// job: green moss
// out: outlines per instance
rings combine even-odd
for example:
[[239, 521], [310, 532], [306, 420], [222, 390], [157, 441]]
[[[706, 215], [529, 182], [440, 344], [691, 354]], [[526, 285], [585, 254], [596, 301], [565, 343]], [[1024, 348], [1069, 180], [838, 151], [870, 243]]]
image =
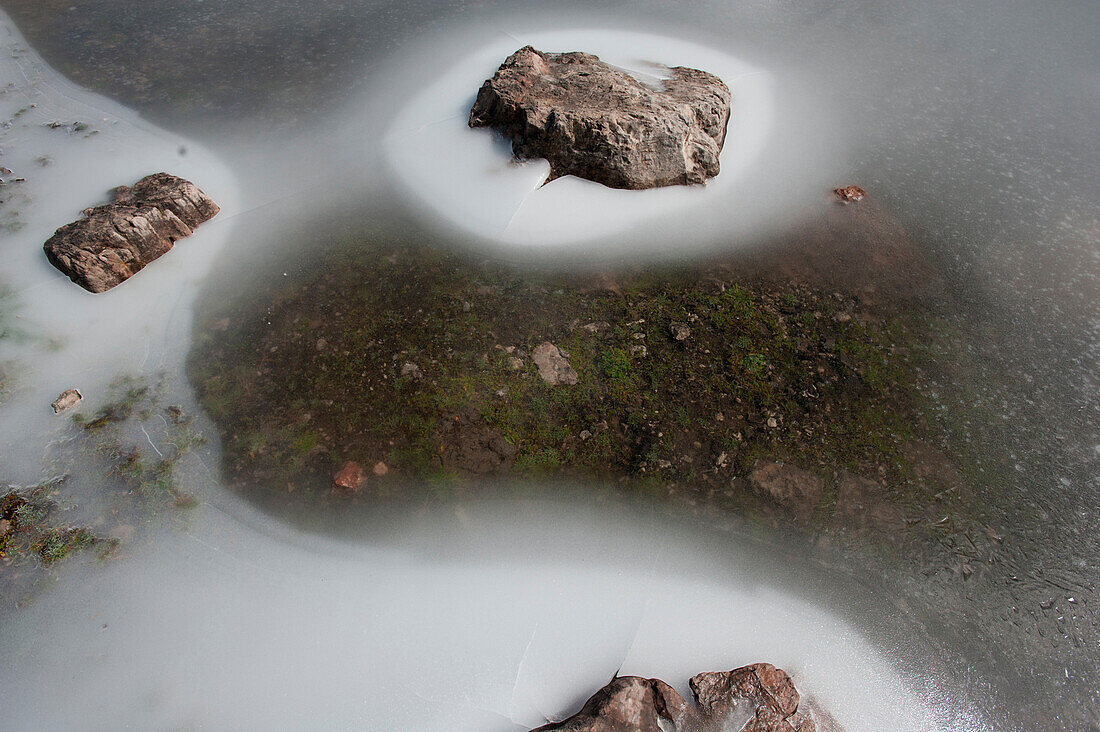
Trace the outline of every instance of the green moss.
[[[188, 369], [205, 406], [224, 431], [228, 469], [235, 481], [249, 485], [307, 485], [326, 492], [343, 460], [386, 461], [392, 473], [440, 483], [468, 478], [472, 469], [453, 448], [515, 451], [502, 460], [486, 455], [498, 472], [519, 475], [561, 474], [623, 479], [632, 487], [658, 478], [679, 490], [728, 491], [729, 481], [759, 458], [787, 459], [827, 475], [841, 467], [863, 474], [905, 470], [898, 445], [916, 433], [913, 366], [897, 355], [925, 337], [920, 314], [863, 312], [856, 301], [837, 302], [833, 293], [751, 286], [712, 272], [692, 270], [651, 271], [623, 277], [616, 292], [589, 289], [583, 279], [468, 260], [443, 251], [415, 245], [348, 239], [299, 282], [278, 277], [251, 313], [245, 297], [205, 316], [213, 322], [232, 312], [230, 329], [200, 332]], [[545, 340], [562, 348], [579, 377], [576, 385], [550, 386], [542, 381], [528, 354]], [[677, 342], [671, 324], [689, 323], [691, 336]], [[402, 372], [406, 363], [416, 364], [416, 373]], [[859, 316], [833, 317], [842, 310]]]
[[[46, 496], [57, 481], [51, 481], [28, 489], [22, 494], [12, 492], [0, 498], [0, 555], [5, 559], [3, 568], [12, 567], [16, 568], [35, 557], [47, 564], [62, 560], [73, 552], [93, 545], [99, 540], [92, 532], [84, 528], [58, 527], [52, 516], [57, 506]], [[7, 579], [0, 574], [0, 580]]]
[[34, 550], [47, 564], [59, 561], [67, 557], [72, 553], [96, 544], [96, 537], [85, 529], [68, 529], [66, 530], [53, 530], [49, 532], [35, 543]]
[[513, 467], [518, 474], [528, 473], [541, 474], [553, 471], [562, 466], [562, 457], [558, 450], [551, 448], [545, 448], [531, 452], [517, 455], [513, 463]]

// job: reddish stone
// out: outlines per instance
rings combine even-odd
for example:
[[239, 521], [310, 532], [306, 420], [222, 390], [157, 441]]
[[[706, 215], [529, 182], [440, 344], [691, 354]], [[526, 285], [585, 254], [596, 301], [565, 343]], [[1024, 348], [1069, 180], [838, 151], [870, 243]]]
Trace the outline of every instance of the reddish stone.
[[858, 186], [854, 185], [849, 185], [844, 187], [834, 189], [834, 192], [842, 203], [856, 202], [860, 201], [867, 195], [865, 190]]
[[335, 477], [333, 482], [335, 487], [343, 490], [354, 491], [359, 489], [362, 485], [364, 481], [364, 476], [362, 468], [359, 464], [353, 461], [347, 461]]
[[[758, 663], [731, 671], [698, 674], [689, 681], [697, 706], [690, 705], [676, 691], [660, 680], [637, 677], [617, 677], [591, 697], [578, 713], [561, 722], [548, 724], [531, 732], [663, 732], [671, 728], [685, 732], [716, 732], [735, 729], [750, 732], [817, 732], [813, 713], [799, 710], [799, 695], [788, 675], [771, 664]], [[821, 731], [840, 732], [839, 724], [827, 723]]]

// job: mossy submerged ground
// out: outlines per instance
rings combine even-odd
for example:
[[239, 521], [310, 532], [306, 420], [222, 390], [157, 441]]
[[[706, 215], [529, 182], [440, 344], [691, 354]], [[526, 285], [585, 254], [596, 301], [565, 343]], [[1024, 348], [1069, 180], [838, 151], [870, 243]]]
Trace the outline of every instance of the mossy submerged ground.
[[[743, 478], [759, 460], [787, 461], [818, 474], [827, 484], [814, 523], [832, 520], [837, 476], [847, 470], [880, 483], [885, 501], [917, 512], [942, 485], [923, 475], [907, 456], [932, 437], [920, 413], [915, 370], [937, 324], [926, 312], [909, 308], [870, 308], [854, 297], [791, 283], [780, 286], [744, 281], [722, 265], [571, 276], [482, 261], [427, 245], [396, 244], [384, 237], [350, 236], [321, 257], [307, 275], [287, 280], [256, 303], [254, 291], [203, 312], [188, 370], [206, 410], [221, 428], [230, 482], [269, 493], [328, 496], [334, 475], [345, 461], [387, 466], [385, 476], [370, 476], [364, 493], [375, 497], [407, 492], [414, 483], [444, 492], [501, 476], [542, 491], [559, 479], [581, 479], [627, 492], [679, 497], [746, 515], [779, 516], [784, 512], [750, 489]], [[549, 385], [540, 377], [530, 353], [544, 341], [560, 347], [579, 376], [577, 385]]]
[[[33, 585], [54, 575], [53, 570], [83, 550], [93, 550], [90, 560], [106, 560], [135, 547], [126, 547], [148, 526], [160, 526], [169, 518], [182, 518], [188, 509], [198, 505], [197, 497], [180, 489], [181, 479], [177, 478], [179, 462], [205, 441], [178, 405], [164, 405], [166, 381], [122, 376], [110, 385], [105, 401], [96, 410], [77, 407], [69, 414], [47, 454], [47, 463], [58, 475], [34, 486], [0, 486], [0, 595], [19, 598], [17, 607], [29, 601]], [[153, 445], [154, 434], [164, 450]], [[86, 492], [95, 496], [82, 498]]]
[[103, 540], [86, 528], [59, 524], [55, 519], [57, 504], [51, 499], [50, 492], [61, 480], [55, 479], [21, 491], [12, 490], [0, 498], [0, 559], [6, 566], [32, 556], [47, 564], [63, 559], [75, 551], [97, 545], [101, 545], [101, 556], [110, 552], [114, 544]]

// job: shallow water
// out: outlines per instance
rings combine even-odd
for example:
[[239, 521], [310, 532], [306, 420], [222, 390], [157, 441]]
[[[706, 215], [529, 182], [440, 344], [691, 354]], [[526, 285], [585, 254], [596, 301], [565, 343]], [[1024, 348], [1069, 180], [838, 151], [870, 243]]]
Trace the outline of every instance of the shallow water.
[[[214, 63], [189, 80], [160, 79], [147, 36], [105, 37], [115, 2], [88, 3], [68, 12], [11, 0], [2, 3], [60, 67], [155, 116], [162, 127], [66, 81], [43, 64], [4, 18], [0, 118], [36, 103], [1, 132], [2, 163], [27, 181], [5, 191], [3, 249], [14, 312], [0, 361], [13, 364], [0, 420], [0, 480], [29, 485], [62, 471], [74, 474], [59, 497], [76, 519], [101, 520], [118, 478], [96, 474], [95, 457], [65, 451], [79, 440], [47, 404], [64, 388], [81, 388], [87, 413], [110, 399], [108, 384], [122, 374], [168, 381], [161, 402], [200, 412], [183, 372], [196, 301], [222, 295], [211, 279], [246, 288], [310, 272], [314, 231], [351, 213], [477, 254], [579, 267], [614, 261], [681, 261], [782, 239], [833, 204], [821, 192], [854, 181], [890, 206], [945, 274], [950, 319], [966, 335], [968, 362], [939, 364], [928, 393], [956, 445], [1008, 459], [1010, 471], [973, 511], [1002, 539], [975, 553], [988, 570], [971, 580], [946, 559], [932, 567], [869, 551], [853, 558], [763, 529], [710, 534], [696, 524], [562, 504], [429, 502], [416, 516], [337, 527], [321, 516], [302, 534], [225, 491], [215, 426], [197, 417], [210, 443], [185, 457], [177, 479], [204, 501], [193, 513], [152, 520], [106, 565], [78, 557], [3, 604], [4, 688], [18, 701], [12, 727], [348, 727], [379, 729], [521, 729], [567, 713], [616, 671], [661, 677], [680, 687], [695, 672], [767, 659], [783, 667], [849, 729], [1040, 727], [1075, 729], [1098, 722], [1096, 664], [1100, 643], [1094, 608], [1099, 446], [1096, 409], [1098, 232], [1096, 7], [1085, 6], [845, 4], [636, 5], [562, 6], [552, 14], [426, 3], [397, 9], [329, 3], [150, 5], [141, 12], [179, 31], [178, 47], [199, 44], [261, 63], [310, 45], [305, 79], [273, 63], [267, 76]], [[752, 144], [726, 146], [722, 175], [703, 190], [645, 192], [643, 199], [564, 178], [542, 188], [539, 165], [509, 166], [507, 148], [462, 124], [463, 107], [498, 58], [528, 42], [622, 54], [621, 62], [692, 63], [733, 76], [734, 112]], [[196, 182], [223, 207], [220, 215], [139, 276], [107, 295], [89, 296], [52, 270], [41, 255], [41, 241], [112, 187], [163, 167]], [[169, 422], [151, 417], [134, 436], [147, 456], [168, 451]], [[151, 92], [134, 91], [138, 60], [145, 60]], [[960, 536], [948, 536], [948, 558], [970, 551]], [[54, 121], [88, 123], [90, 130], [42, 127]], [[1000, 471], [998, 463], [977, 461], [975, 473]]]

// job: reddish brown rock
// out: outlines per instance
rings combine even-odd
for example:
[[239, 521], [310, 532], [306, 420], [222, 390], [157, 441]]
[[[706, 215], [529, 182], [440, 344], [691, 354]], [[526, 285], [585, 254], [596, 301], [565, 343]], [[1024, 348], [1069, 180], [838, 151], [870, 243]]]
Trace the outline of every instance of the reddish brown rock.
[[43, 245], [47, 259], [74, 282], [94, 293], [101, 293], [121, 283], [170, 250], [176, 241], [190, 235], [195, 227], [218, 214], [219, 207], [189, 181], [164, 173], [158, 173], [142, 179], [132, 188], [121, 187], [114, 189], [115, 203], [84, 210], [85, 218], [62, 227]]
[[333, 483], [335, 488], [348, 491], [356, 491], [361, 487], [364, 481], [364, 474], [362, 468], [357, 462], [351, 461], [347, 461], [334, 478]]
[[512, 140], [514, 155], [520, 159], [545, 158], [551, 165], [551, 178], [573, 175], [616, 188], [641, 189], [672, 185], [702, 183], [719, 173], [719, 160], [730, 112], [731, 91], [718, 77], [703, 71], [681, 67], [668, 69], [669, 77], [657, 86], [650, 86], [586, 53], [544, 53], [528, 46], [512, 54], [482, 86], [470, 113], [470, 127], [491, 127]]
[[[727, 672], [711, 672], [695, 675], [689, 683], [695, 698], [695, 705], [689, 704], [672, 688], [660, 680], [637, 677], [617, 677], [590, 698], [578, 713], [563, 721], [542, 726], [531, 732], [666, 732], [673, 729], [682, 732], [726, 732], [733, 730], [752, 732], [816, 732], [814, 712], [799, 709], [800, 697], [788, 675], [771, 664], [757, 663]], [[821, 712], [828, 732], [842, 732], [840, 726], [828, 715]]]
[[128, 191], [117, 195], [117, 204], [154, 205], [171, 212], [192, 229], [209, 220], [219, 213], [220, 208], [196, 186], [187, 180], [165, 173], [156, 173], [141, 179]]
[[727, 672], [709, 672], [696, 675], [689, 682], [699, 708], [700, 729], [722, 729], [739, 701], [749, 701], [755, 706], [750, 719], [740, 728], [746, 732], [816, 732], [813, 719], [798, 711], [800, 697], [789, 676], [781, 669], [767, 663], [757, 663]]
[[687, 703], [675, 690], [660, 680], [629, 676], [616, 678], [590, 698], [578, 713], [563, 721], [542, 726], [531, 732], [662, 732], [670, 728], [668, 723], [679, 724], [687, 712]]
[[767, 461], [757, 461], [748, 477], [749, 484], [755, 492], [801, 521], [808, 521], [824, 494], [824, 482], [812, 473], [789, 464]]
[[840, 200], [843, 203], [857, 202], [862, 200], [866, 195], [866, 191], [860, 187], [855, 185], [849, 185], [844, 187], [834, 189], [834, 193]]

